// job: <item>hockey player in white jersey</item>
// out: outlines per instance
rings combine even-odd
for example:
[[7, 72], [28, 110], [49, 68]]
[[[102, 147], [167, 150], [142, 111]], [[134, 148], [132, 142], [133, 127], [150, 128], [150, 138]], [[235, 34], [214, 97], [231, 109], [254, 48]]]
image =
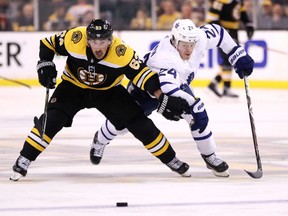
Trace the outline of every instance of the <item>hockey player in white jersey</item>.
[[[166, 118], [176, 120], [182, 118], [187, 121], [193, 138], [197, 145], [199, 151], [206, 164], [207, 168], [211, 169], [215, 176], [224, 177], [229, 177], [228, 164], [220, 158], [216, 156], [216, 146], [212, 132], [209, 126], [209, 119], [203, 101], [194, 94], [191, 83], [196, 75], [205, 52], [209, 49], [219, 47], [229, 56], [229, 61], [234, 68], [239, 77], [248, 76], [252, 73], [254, 64], [253, 60], [245, 51], [242, 47], [235, 43], [225, 29], [216, 24], [208, 24], [198, 29], [190, 19], [179, 19], [174, 22], [170, 35], [163, 38], [157, 46], [146, 55], [144, 59], [151, 70], [158, 72], [160, 82], [162, 91], [168, 95], [179, 96], [187, 100], [190, 106], [191, 113], [180, 116], [166, 116]], [[90, 159], [93, 164], [99, 164], [102, 158], [105, 146], [118, 135], [127, 132], [127, 130], [117, 131], [110, 121], [106, 120], [99, 131], [96, 132], [94, 138], [90, 152]], [[142, 107], [147, 116], [157, 109], [157, 104], [153, 98], [145, 92], [141, 90], [134, 85], [129, 83], [127, 88], [129, 92]]]

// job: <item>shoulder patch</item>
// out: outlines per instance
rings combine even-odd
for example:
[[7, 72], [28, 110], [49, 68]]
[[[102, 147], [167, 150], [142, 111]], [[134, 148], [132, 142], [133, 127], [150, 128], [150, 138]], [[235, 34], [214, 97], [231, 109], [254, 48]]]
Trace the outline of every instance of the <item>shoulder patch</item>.
[[82, 38], [82, 32], [79, 30], [77, 30], [73, 32], [71, 40], [72, 40], [74, 44], [78, 43]]
[[117, 56], [120, 56], [118, 57], [123, 56], [124, 56], [127, 49], [123, 44], [121, 44], [116, 47], [116, 52]]

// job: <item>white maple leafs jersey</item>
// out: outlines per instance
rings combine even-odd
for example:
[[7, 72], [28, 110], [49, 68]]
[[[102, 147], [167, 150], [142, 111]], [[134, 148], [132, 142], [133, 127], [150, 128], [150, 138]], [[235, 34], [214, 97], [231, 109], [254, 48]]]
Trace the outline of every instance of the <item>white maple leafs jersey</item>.
[[[192, 53], [190, 59], [186, 61], [183, 61], [175, 47], [173, 47], [170, 41], [169, 35], [162, 39], [159, 43], [154, 49], [150, 51], [147, 62], [148, 67], [153, 71], [158, 72], [161, 88], [161, 90], [166, 94], [170, 96], [177, 96], [186, 99], [190, 106], [194, 103], [195, 99], [193, 95], [191, 87], [191, 83], [197, 73], [200, 66], [201, 60], [207, 50], [212, 48], [219, 47], [227, 54], [237, 45], [225, 29], [220, 26], [216, 24], [208, 24], [198, 29], [199, 33], [199, 40], [197, 41]], [[187, 93], [187, 88], [191, 88], [190, 93], [191, 94]], [[186, 88], [186, 91], [182, 90]]]

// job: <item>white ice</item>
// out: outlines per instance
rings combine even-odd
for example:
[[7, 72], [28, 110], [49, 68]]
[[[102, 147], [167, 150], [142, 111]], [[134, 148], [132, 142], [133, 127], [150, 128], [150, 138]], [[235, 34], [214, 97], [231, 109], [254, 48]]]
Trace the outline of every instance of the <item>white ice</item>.
[[[169, 122], [156, 113], [150, 117], [169, 139], [179, 158], [190, 164], [192, 174], [192, 178], [184, 178], [172, 172], [145, 149], [141, 143], [129, 134], [117, 138], [107, 146], [102, 163], [97, 166], [91, 164], [89, 160], [90, 145], [95, 131], [99, 128], [105, 118], [95, 109], [84, 110], [75, 117], [73, 127], [63, 129], [54, 139], [48, 148], [30, 165], [27, 176], [16, 182], [9, 181], [12, 168], [26, 137], [33, 125], [33, 117], [42, 114], [44, 107], [45, 89], [40, 87], [34, 87], [30, 89], [23, 87], [0, 87], [0, 216], [12, 215], [37, 216], [65, 215], [74, 216], [82, 215], [153, 216], [216, 215], [227, 216], [280, 216], [288, 215], [288, 90], [250, 89], [251, 93], [257, 136], [264, 175], [261, 179], [254, 179], [245, 174], [244, 169], [255, 173], [257, 168], [244, 89], [234, 89], [240, 95], [240, 99], [217, 98], [209, 93], [207, 89], [197, 88], [196, 92], [205, 102], [217, 144], [217, 155], [226, 160], [230, 167], [230, 178], [217, 178], [207, 169], [197, 150], [188, 128], [184, 121], [176, 122]], [[128, 202], [128, 207], [116, 207], [116, 202]]]

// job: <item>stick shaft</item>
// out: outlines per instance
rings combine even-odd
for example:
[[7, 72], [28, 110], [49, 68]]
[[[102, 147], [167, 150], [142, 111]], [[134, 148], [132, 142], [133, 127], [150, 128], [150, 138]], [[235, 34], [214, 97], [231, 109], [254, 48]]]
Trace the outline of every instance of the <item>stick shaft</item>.
[[42, 134], [41, 138], [43, 142], [44, 139], [44, 136], [46, 128], [47, 118], [47, 112], [49, 97], [49, 88], [46, 88], [45, 104], [44, 107], [43, 119], [42, 126]]
[[244, 80], [246, 96], [248, 109], [250, 122], [253, 139], [253, 141], [255, 153], [257, 164], [258, 170], [262, 170], [262, 166], [260, 157], [258, 144], [257, 140], [256, 129], [253, 114], [251, 99], [250, 95], [249, 84], [248, 78], [245, 76], [244, 75]]
[[[254, 45], [262, 48], [267, 51], [277, 53], [277, 54], [288, 55], [288, 52], [285, 52], [285, 51], [272, 48], [268, 47], [264, 47], [258, 44], [254, 43], [250, 44], [253, 45]], [[242, 45], [246, 43], [241, 43]]]
[[1, 79], [11, 82], [21, 85], [30, 89], [32, 87], [24, 83], [17, 80], [11, 79], [1, 76], [0, 77]]

